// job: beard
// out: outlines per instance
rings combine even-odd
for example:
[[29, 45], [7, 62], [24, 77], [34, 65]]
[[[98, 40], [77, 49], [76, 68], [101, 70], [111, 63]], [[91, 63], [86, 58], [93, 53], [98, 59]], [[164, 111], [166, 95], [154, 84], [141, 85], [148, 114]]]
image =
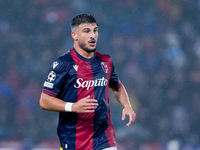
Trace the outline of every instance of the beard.
[[81, 48], [88, 53], [91, 53], [96, 51], [96, 47], [93, 48], [93, 49], [86, 47], [86, 44], [82, 42], [79, 41], [78, 43], [80, 47]]

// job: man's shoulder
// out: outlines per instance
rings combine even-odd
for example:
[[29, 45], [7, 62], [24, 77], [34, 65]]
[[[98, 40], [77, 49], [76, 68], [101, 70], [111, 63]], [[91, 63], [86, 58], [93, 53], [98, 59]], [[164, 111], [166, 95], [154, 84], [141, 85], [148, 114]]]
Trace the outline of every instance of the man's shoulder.
[[69, 52], [66, 53], [56, 58], [53, 63], [51, 67], [55, 70], [56, 68], [57, 71], [62, 70], [66, 70], [73, 60], [72, 59]]
[[95, 52], [96, 56], [102, 59], [107, 59], [111, 60], [111, 57], [107, 54], [102, 54], [98, 52]]
[[61, 62], [64, 63], [69, 63], [69, 61], [71, 61], [70, 51], [67, 51], [67, 52], [57, 58], [56, 60]]

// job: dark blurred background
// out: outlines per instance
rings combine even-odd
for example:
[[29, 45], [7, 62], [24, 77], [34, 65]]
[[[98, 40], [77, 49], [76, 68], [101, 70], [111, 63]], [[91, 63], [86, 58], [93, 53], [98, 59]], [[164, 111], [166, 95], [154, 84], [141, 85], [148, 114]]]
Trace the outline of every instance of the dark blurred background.
[[70, 33], [70, 22], [73, 16], [80, 13], [90, 13], [97, 19], [99, 26], [99, 39], [97, 49], [100, 53], [107, 53], [112, 57], [116, 70], [121, 81], [125, 86], [128, 92], [133, 107], [137, 115], [137, 119], [131, 127], [127, 128], [125, 126], [126, 122], [121, 121], [121, 114], [122, 108], [110, 93], [110, 98], [112, 117], [116, 132], [119, 150], [200, 150], [200, 34], [200, 0], [180, 0], [176, 1], [172, 0], [0, 0], [0, 146], [1, 150], [5, 150], [6, 147], [19, 150], [24, 149], [34, 149], [38, 148], [55, 149], [59, 149], [59, 143], [56, 132], [58, 113], [41, 110], [39, 104], [39, 100], [43, 83], [47, 75], [50, 66], [54, 59], [66, 52], [74, 45]]

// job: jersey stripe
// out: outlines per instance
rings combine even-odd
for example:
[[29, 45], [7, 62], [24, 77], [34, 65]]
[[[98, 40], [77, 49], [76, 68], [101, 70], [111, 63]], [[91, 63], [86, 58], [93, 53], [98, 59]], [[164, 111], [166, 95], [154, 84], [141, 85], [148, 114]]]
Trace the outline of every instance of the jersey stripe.
[[[59, 112], [59, 122], [57, 132], [60, 139], [60, 143], [63, 150], [71, 149], [75, 150], [76, 132], [77, 119], [77, 115], [76, 113], [66, 112]], [[60, 94], [58, 94], [58, 97], [64, 101], [73, 103], [77, 102], [78, 92], [79, 91], [72, 86], [65, 86], [63, 92]], [[68, 51], [66, 57], [62, 57], [63, 62], [66, 63], [65, 61], [67, 61], [67, 65], [70, 64], [69, 66], [75, 65], [75, 63], [72, 57], [71, 52], [72, 51]], [[73, 77], [67, 80], [75, 80], [77, 79], [77, 75], [75, 73], [76, 71], [72, 69], [73, 73], [72, 71]], [[66, 79], [68, 77], [67, 75]], [[68, 92], [65, 92], [66, 91]], [[72, 93], [74, 94], [71, 94]]]
[[57, 96], [57, 93], [54, 92], [47, 89], [43, 88], [42, 92], [55, 97]]
[[[108, 91], [109, 85], [108, 83], [106, 87], [104, 88], [107, 88], [103, 91], [105, 91], [104, 93], [104, 97], [108, 106], [107, 115], [107, 122], [109, 126], [108, 127], [105, 131], [104, 136], [106, 139], [107, 137], [108, 147], [111, 146], [116, 146], [115, 135], [115, 133], [113, 125], [111, 120], [110, 111], [109, 102]], [[112, 63], [110, 57], [109, 57], [106, 55], [102, 55], [96, 52], [96, 54], [101, 60], [102, 61], [106, 64], [108, 68], [108, 72], [105, 74], [105, 78], [110, 79], [112, 68]], [[105, 143], [104, 146], [106, 146]]]
[[[97, 99], [99, 105], [95, 111], [94, 126], [94, 147], [98, 147], [100, 148], [98, 149], [102, 149], [106, 147], [110, 147], [108, 141], [105, 131], [107, 129], [108, 125], [107, 119], [108, 117], [108, 111], [106, 99], [105, 94], [106, 96], [105, 91], [106, 87], [100, 87], [98, 86], [94, 88], [94, 91], [95, 99]], [[94, 73], [94, 79], [99, 79], [103, 77], [106, 79], [106, 74], [103, 70], [101, 64], [102, 61], [100, 57], [96, 60], [98, 60], [97, 64], [95, 63], [91, 63], [92, 66], [91, 67]], [[99, 147], [100, 145], [102, 147]], [[99, 138], [100, 137], [102, 138]]]
[[[114, 146], [116, 146], [117, 145], [115, 139], [115, 133], [113, 124], [111, 120], [110, 106], [109, 108], [108, 106], [108, 120], [109, 126], [107, 130], [105, 131], [108, 139], [110, 141], [108, 141], [111, 147]], [[112, 67], [112, 63], [110, 57], [109, 60], [110, 58], [110, 62], [109, 64], [105, 62], [108, 67], [111, 68], [111, 69], [108, 70], [111, 71], [107, 73], [107, 78], [110, 79], [111, 74]], [[106, 100], [109, 105], [108, 89], [109, 85], [106, 86], [107, 90], [106, 88], [106, 94], [105, 92], [106, 96]]]
[[[76, 150], [80, 150], [84, 149], [88, 150], [92, 150], [93, 145], [93, 141], [94, 123], [94, 113], [78, 113], [77, 116], [78, 116], [76, 130]], [[84, 78], [84, 80], [93, 80], [93, 73], [90, 66], [90, 62], [88, 62], [84, 61], [79, 58], [75, 57], [75, 55], [78, 55], [73, 51], [70, 53], [74, 56], [73, 58], [76, 65], [79, 66], [77, 70], [77, 78]], [[90, 98], [94, 98], [94, 87], [92, 87], [87, 90], [86, 90], [83, 88], [79, 88], [78, 91], [78, 100], [79, 100], [88, 96], [90, 96]], [[81, 63], [83, 63], [82, 65], [78, 65]], [[87, 71], [87, 72], [85, 71], [86, 69]], [[85, 143], [86, 142], [88, 143]]]

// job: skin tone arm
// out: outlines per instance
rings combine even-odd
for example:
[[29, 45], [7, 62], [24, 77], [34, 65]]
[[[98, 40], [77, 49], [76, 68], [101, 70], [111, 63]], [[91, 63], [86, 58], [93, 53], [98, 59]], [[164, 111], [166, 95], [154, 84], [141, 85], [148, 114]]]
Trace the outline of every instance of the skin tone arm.
[[111, 89], [113, 94], [115, 98], [124, 108], [122, 112], [122, 120], [125, 120], [126, 115], [130, 116], [129, 117], [129, 122], [125, 125], [128, 127], [135, 121], [136, 117], [136, 115], [132, 108], [131, 104], [130, 104], [128, 96], [125, 88], [121, 82], [117, 88], [113, 88]]
[[[65, 111], [65, 104], [68, 102], [65, 102], [57, 98], [44, 93], [42, 93], [40, 99], [40, 105], [42, 109], [53, 111]], [[77, 102], [72, 104], [72, 112], [81, 113], [89, 113], [94, 112], [98, 105], [97, 100], [93, 99], [90, 99], [90, 96], [89, 96], [82, 99]]]

